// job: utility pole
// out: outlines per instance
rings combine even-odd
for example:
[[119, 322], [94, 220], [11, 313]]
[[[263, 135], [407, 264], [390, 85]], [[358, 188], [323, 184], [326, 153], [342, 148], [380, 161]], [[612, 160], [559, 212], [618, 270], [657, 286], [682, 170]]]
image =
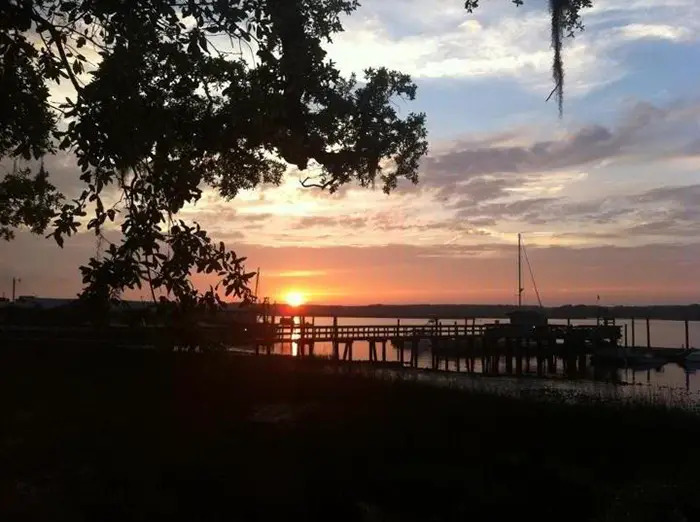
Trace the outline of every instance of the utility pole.
[[255, 301], [257, 302], [259, 301], [258, 297], [259, 283], [260, 273], [260, 269], [259, 266], [256, 272], [255, 287], [254, 293]]
[[521, 233], [518, 233], [518, 307], [522, 307], [522, 294], [523, 290], [522, 283], [522, 277], [521, 254]]
[[17, 283], [21, 282], [21, 279], [16, 277], [13, 277], [12, 280], [12, 302], [14, 302], [16, 298], [16, 289]]

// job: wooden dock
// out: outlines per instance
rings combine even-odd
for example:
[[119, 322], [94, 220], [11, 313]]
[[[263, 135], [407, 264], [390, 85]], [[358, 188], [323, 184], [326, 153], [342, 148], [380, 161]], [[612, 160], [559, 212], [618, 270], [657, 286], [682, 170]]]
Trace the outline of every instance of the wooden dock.
[[256, 353], [273, 351], [274, 345], [296, 343], [298, 356], [314, 356], [316, 343], [332, 343], [332, 360], [353, 361], [353, 345], [358, 342], [369, 343], [369, 362], [387, 362], [387, 344], [397, 350], [398, 363], [417, 368], [420, 353], [429, 351], [432, 358], [432, 366], [437, 369], [443, 361], [446, 368], [451, 360], [459, 368], [462, 360], [468, 369], [474, 366], [475, 359], [481, 358], [482, 368], [497, 367], [503, 356], [508, 370], [514, 367], [517, 372], [525, 360], [528, 365], [530, 358], [535, 357], [538, 362], [553, 364], [555, 358], [574, 360], [592, 354], [601, 347], [617, 347], [622, 337], [622, 327], [610, 324], [600, 325], [552, 325], [530, 326], [503, 324], [480, 324], [470, 323], [458, 324], [436, 323], [425, 325], [388, 324], [382, 325], [338, 325], [336, 319], [332, 325], [316, 325], [303, 322], [299, 324], [270, 324], [267, 329], [268, 335], [257, 340]]

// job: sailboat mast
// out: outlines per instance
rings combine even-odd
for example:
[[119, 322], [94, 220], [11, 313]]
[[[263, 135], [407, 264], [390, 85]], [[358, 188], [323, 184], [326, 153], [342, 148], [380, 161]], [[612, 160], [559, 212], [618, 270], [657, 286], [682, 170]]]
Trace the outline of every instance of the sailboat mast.
[[523, 292], [522, 283], [522, 275], [521, 252], [521, 233], [518, 233], [518, 306], [521, 307], [522, 305], [522, 290]]

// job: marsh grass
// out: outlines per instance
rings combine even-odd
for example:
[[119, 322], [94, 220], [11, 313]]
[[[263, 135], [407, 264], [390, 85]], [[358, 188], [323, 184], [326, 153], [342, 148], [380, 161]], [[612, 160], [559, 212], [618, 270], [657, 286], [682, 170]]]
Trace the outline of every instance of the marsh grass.
[[570, 400], [566, 395], [542, 398], [541, 394], [523, 390], [516, 398], [488, 381], [469, 388], [451, 379], [437, 387], [427, 371], [401, 375], [389, 370], [382, 378], [357, 366], [329, 366], [328, 362], [278, 357], [239, 356], [225, 353], [204, 354], [44, 349], [0, 351], [0, 519], [91, 520], [270, 520], [503, 520], [509, 518], [548, 520], [633, 520], [693, 520], [700, 512], [695, 479], [700, 463], [700, 418], [682, 409], [642, 401]]

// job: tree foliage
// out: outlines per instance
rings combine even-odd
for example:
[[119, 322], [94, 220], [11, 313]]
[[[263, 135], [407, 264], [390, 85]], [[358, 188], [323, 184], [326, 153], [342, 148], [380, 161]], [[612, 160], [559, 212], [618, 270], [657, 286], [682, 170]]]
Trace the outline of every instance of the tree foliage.
[[48, 225], [54, 216], [54, 210], [61, 201], [61, 197], [48, 180], [48, 174], [42, 165], [33, 177], [30, 169], [15, 169], [0, 182], [0, 201], [4, 203], [0, 207], [0, 239], [7, 240], [14, 239], [14, 229], [22, 225], [27, 226], [33, 233], [42, 233]]
[[[176, 216], [184, 205], [195, 203], [208, 186], [227, 199], [263, 183], [279, 184], [289, 164], [303, 170], [313, 166], [320, 173], [303, 184], [335, 190], [352, 179], [367, 187], [378, 181], [388, 193], [401, 177], [416, 182], [418, 161], [427, 149], [424, 114], [398, 115], [394, 98], [414, 99], [416, 88], [408, 76], [381, 68], [366, 70], [362, 80], [342, 77], [322, 48], [341, 29], [340, 15], [351, 13], [358, 5], [355, 0], [13, 0], [0, 3], [0, 83], [5, 100], [0, 111], [0, 156], [40, 157], [59, 148], [76, 156], [84, 189], [78, 197], [59, 206], [59, 197], [48, 184], [45, 172], [30, 182], [41, 185], [46, 212], [55, 214], [50, 234], [59, 244], [85, 226], [107, 242], [104, 229], [118, 226], [122, 236], [81, 269], [87, 297], [104, 300], [147, 282], [151, 289], [164, 289], [183, 304], [217, 303], [220, 291], [242, 298], [251, 297], [243, 259], [210, 238], [198, 224], [185, 222]], [[1, 214], [3, 228], [25, 223], [38, 232], [47, 224], [46, 213], [32, 222], [25, 210]], [[193, 273], [217, 274], [220, 283], [201, 294], [189, 279]], [[70, 86], [69, 97], [57, 104], [50, 95], [51, 85]], [[20, 179], [3, 181], [3, 191], [30, 180], [28, 172]]]
[[[551, 19], [551, 44], [553, 51], [552, 71], [554, 87], [548, 99], [554, 94], [556, 99], [560, 116], [563, 112], [564, 80], [564, 67], [562, 57], [564, 36], [573, 37], [576, 32], [584, 29], [580, 13], [581, 9], [593, 7], [593, 0], [548, 0]], [[471, 13], [479, 4], [479, 0], [465, 0], [465, 9]], [[524, 5], [524, 0], [511, 0], [517, 6]]]

